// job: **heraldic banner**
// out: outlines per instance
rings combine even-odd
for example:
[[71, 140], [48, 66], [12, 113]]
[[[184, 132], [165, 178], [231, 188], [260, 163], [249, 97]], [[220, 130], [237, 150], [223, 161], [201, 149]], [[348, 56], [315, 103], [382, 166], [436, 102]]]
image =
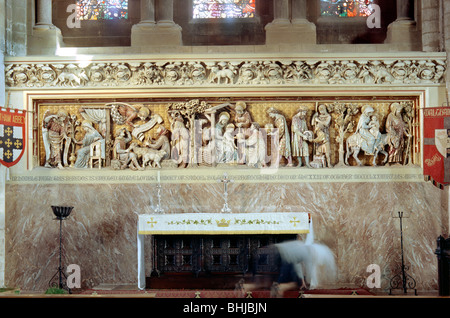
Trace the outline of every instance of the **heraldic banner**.
[[0, 108], [0, 164], [1, 164], [9, 168], [19, 162], [25, 150], [25, 138], [26, 134], [25, 129], [25, 116], [26, 112], [22, 111], [6, 109]]
[[424, 119], [423, 171], [423, 174], [427, 180], [431, 180], [433, 184], [442, 189], [446, 185], [450, 184], [450, 107], [437, 107], [435, 108], [427, 108], [423, 109]]

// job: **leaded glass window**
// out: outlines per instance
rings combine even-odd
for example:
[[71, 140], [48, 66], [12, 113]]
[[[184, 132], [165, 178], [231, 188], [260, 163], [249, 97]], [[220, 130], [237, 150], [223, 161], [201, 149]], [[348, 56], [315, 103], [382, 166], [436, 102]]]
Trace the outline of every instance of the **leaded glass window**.
[[251, 18], [255, 17], [256, 8], [255, 5], [255, 0], [193, 0], [193, 18], [196, 19], [228, 18]]
[[128, 0], [77, 0], [77, 8], [80, 21], [81, 20], [101, 20], [124, 19], [128, 19]]
[[366, 17], [370, 16], [372, 12], [369, 7], [370, 4], [374, 3], [374, 0], [320, 0], [321, 10], [321, 16], [344, 17]]

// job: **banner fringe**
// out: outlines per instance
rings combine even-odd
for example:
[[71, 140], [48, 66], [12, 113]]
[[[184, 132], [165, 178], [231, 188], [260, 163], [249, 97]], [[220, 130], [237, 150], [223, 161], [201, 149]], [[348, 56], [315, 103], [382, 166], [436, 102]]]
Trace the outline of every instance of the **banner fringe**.
[[440, 189], [443, 190], [445, 189], [445, 186], [449, 185], [447, 184], [443, 184], [438, 182], [431, 177], [432, 176], [425, 175], [424, 178], [424, 180], [428, 182], [429, 181], [435, 186]]

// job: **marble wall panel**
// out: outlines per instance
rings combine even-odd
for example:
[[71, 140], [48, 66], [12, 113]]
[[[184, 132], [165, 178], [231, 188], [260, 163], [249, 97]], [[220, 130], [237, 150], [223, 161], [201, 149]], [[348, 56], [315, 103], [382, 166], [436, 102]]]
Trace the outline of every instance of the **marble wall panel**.
[[[437, 289], [437, 259], [434, 253], [437, 236], [448, 232], [448, 193], [424, 182], [368, 183], [337, 183], [256, 183], [252, 184], [234, 183], [229, 185], [229, 205], [234, 213], [261, 212], [306, 211], [311, 213], [314, 227], [315, 240], [329, 246], [335, 254], [338, 267], [338, 286], [354, 285], [363, 286], [368, 275], [366, 269], [369, 264], [379, 264], [382, 271], [382, 289], [389, 289], [389, 279], [397, 272], [396, 266], [400, 261], [400, 238], [399, 219], [394, 217], [398, 211], [404, 211], [403, 227], [405, 259], [410, 266], [410, 273], [417, 282], [417, 289]], [[138, 215], [153, 211], [157, 204], [155, 184], [58, 184], [6, 184], [6, 285], [29, 290], [42, 290], [47, 288], [49, 281], [58, 268], [59, 254], [59, 221], [55, 221], [50, 205], [72, 205], [74, 209], [69, 219], [63, 221], [63, 265], [77, 264], [81, 267], [82, 287], [87, 288], [102, 283], [137, 283], [137, 262], [136, 229]], [[223, 204], [223, 188], [221, 183], [163, 184], [162, 192], [163, 196], [162, 205], [166, 213], [209, 212], [220, 211]], [[150, 239], [146, 236], [146, 254], [150, 254]], [[146, 271], [151, 271], [150, 259], [146, 264]]]

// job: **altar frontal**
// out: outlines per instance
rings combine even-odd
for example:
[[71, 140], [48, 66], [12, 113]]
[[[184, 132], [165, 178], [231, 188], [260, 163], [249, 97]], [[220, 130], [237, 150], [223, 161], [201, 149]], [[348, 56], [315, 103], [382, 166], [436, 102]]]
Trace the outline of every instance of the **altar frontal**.
[[181, 234], [201, 234], [205, 235], [228, 234], [294, 234], [309, 233], [309, 213], [303, 212], [279, 212], [275, 213], [193, 213], [171, 214], [145, 214], [139, 216], [138, 229], [138, 234], [143, 235], [148, 234], [157, 235], [170, 234], [174, 235]]

